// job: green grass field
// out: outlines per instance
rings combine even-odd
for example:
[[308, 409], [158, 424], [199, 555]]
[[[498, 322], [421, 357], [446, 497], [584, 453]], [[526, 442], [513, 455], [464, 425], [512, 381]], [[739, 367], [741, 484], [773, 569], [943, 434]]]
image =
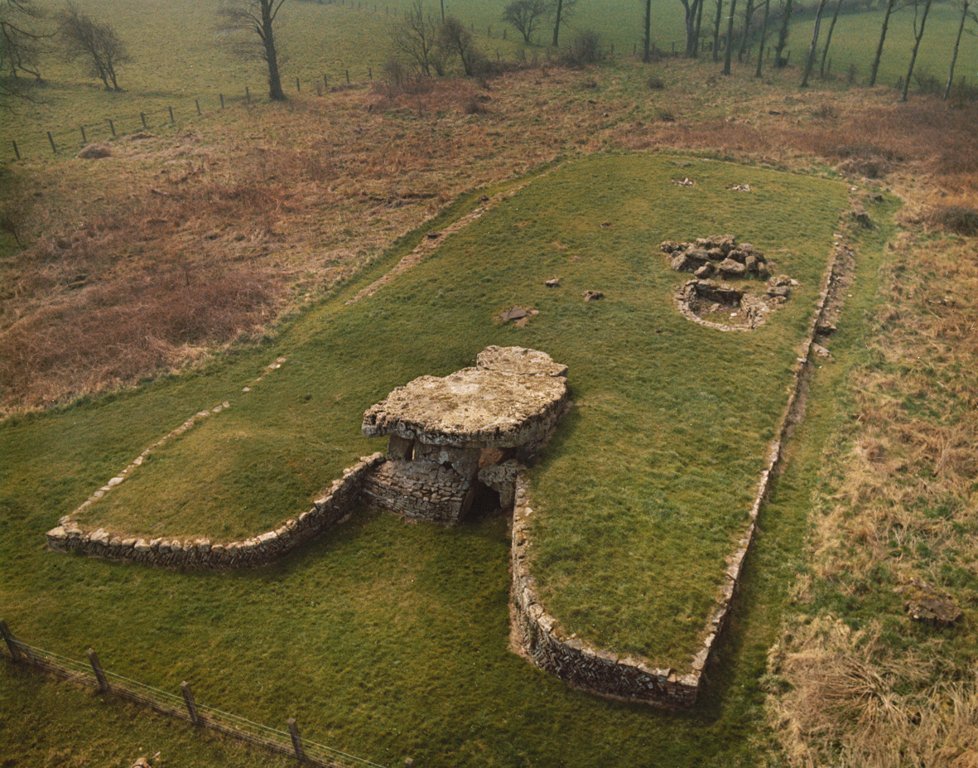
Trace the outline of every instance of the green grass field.
[[[505, 520], [495, 517], [455, 529], [405, 524], [390, 515], [366, 513], [271, 568], [230, 574], [178, 574], [49, 553], [43, 546], [44, 531], [160, 434], [193, 411], [233, 395], [234, 407], [200, 429], [200, 453], [183, 474], [247, 476], [258, 459], [221, 441], [222, 431], [260, 427], [267, 455], [295, 487], [230, 486], [242, 506], [216, 510], [233, 527], [254, 510], [276, 519], [300, 506], [367, 442], [358, 436], [359, 411], [394, 386], [421, 372], [446, 372], [467, 363], [486, 342], [540, 345], [569, 366], [577, 407], [534, 475], [553, 546], [539, 568], [558, 588], [567, 557], [585, 556], [580, 573], [593, 581], [590, 596], [574, 585], [582, 611], [567, 617], [599, 641], [683, 648], [703, 622], [660, 622], [656, 610], [630, 615], [626, 603], [641, 589], [681, 589], [680, 603], [693, 614], [712, 593], [718, 565], [742, 523], [764, 444], [783, 405], [794, 345], [812, 305], [845, 191], [839, 183], [710, 161], [610, 155], [560, 168], [447, 242], [435, 257], [351, 309], [342, 300], [377, 271], [301, 316], [279, 342], [229, 356], [202, 374], [159, 380], [139, 390], [0, 425], [0, 613], [25, 640], [76, 658], [93, 645], [109, 669], [170, 690], [190, 679], [200, 701], [273, 725], [295, 715], [310, 738], [395, 766], [408, 756], [431, 766], [757, 765], [759, 677], [799, 551], [820, 443], [838, 415], [826, 399], [799, 435], [799, 456], [772, 502], [723, 663], [703, 708], [681, 717], [608, 702], [572, 690], [513, 655], [508, 646], [508, 542]], [[683, 277], [668, 270], [655, 246], [662, 238], [687, 236], [689, 229], [731, 230], [750, 237], [804, 284], [788, 307], [758, 333], [724, 337], [689, 324], [671, 307], [671, 292]], [[871, 297], [883, 230], [866, 243], [852, 316], [859, 317]], [[861, 354], [858, 321], [840, 333], [826, 398], [843, 378], [848, 356]], [[542, 312], [523, 330], [493, 325], [494, 311], [518, 302], [534, 303]], [[167, 475], [163, 461], [122, 487], [146, 505]], [[58, 721], [66, 717], [47, 691], [19, 682], [16, 696]], [[603, 584], [615, 533], [644, 536], [657, 528], [666, 538], [619, 546], [615, 584]], [[244, 399], [239, 388], [279, 353], [291, 360]], [[206, 493], [188, 497], [185, 520], [209, 524]], [[745, 180], [758, 191], [730, 200], [726, 185]], [[579, 298], [585, 287], [605, 290], [607, 300], [586, 306]], [[609, 587], [624, 613], [617, 617], [592, 610], [607, 603]], [[593, 544], [564, 535], [560, 524], [575, 521]], [[13, 754], [36, 764], [37, 748], [17, 742]], [[540, 283], [556, 271], [565, 287], [546, 294]], [[668, 183], [678, 173], [698, 179], [692, 190]], [[455, 217], [474, 205], [474, 196], [445, 214]], [[156, 733], [158, 739], [185, 745], [180, 734]], [[775, 215], [790, 198], [794, 217]], [[413, 244], [406, 240], [378, 271]], [[231, 460], [223, 469], [212, 465], [224, 452]], [[722, 498], [721, 513], [701, 505]], [[22, 702], [13, 727], [26, 722]]]
[[[134, 58], [119, 71], [124, 93], [106, 93], [78, 65], [65, 62], [56, 53], [56, 42], [41, 64], [46, 84], [33, 90], [36, 103], [15, 105], [14, 112], [0, 111], [0, 135], [4, 142], [3, 156], [13, 156], [9, 141], [16, 140], [25, 158], [43, 158], [50, 154], [46, 132], [50, 130], [62, 151], [75, 151], [82, 143], [80, 128], [84, 124], [88, 141], [109, 139], [111, 118], [118, 133], [141, 130], [141, 112], [154, 131], [169, 125], [169, 106], [178, 125], [186, 126], [197, 119], [195, 97], [206, 115], [219, 111], [219, 94], [225, 94], [228, 103], [244, 100], [246, 86], [255, 99], [265, 96], [264, 73], [260, 62], [239, 60], [220, 44], [216, 28], [218, 0], [178, 0], [147, 10], [146, 0], [86, 0], [82, 9], [98, 18], [111, 19]], [[377, 1], [354, 6], [331, 3], [291, 2], [281, 11], [279, 40], [284, 52], [283, 83], [293, 93], [297, 77], [305, 93], [313, 92], [326, 74], [330, 87], [344, 84], [347, 69], [354, 83], [368, 84], [368, 71], [377, 78], [390, 52], [388, 30], [408, 0]], [[641, 4], [617, 0], [599, 3], [583, 0], [567, 25], [565, 41], [582, 29], [596, 29], [617, 55], [630, 55], [641, 38]], [[831, 56], [833, 73], [843, 75], [851, 63], [857, 68], [857, 83], [866, 79], [881, 23], [881, 13], [874, 11], [842, 16], [837, 27]], [[491, 58], [514, 59], [520, 47], [511, 28], [502, 40], [501, 1], [456, 0], [447, 7], [472, 27], [480, 45]], [[936, 3], [920, 53], [919, 69], [944, 79], [950, 58], [950, 46], [957, 28], [957, 15], [950, 3]], [[880, 74], [880, 83], [891, 85], [904, 74], [910, 50], [912, 13], [904, 9], [894, 15]], [[654, 11], [654, 39], [661, 50], [682, 49], [683, 30], [680, 4], [670, 3]], [[971, 36], [964, 36], [957, 71], [973, 83], [978, 69], [978, 47]], [[811, 18], [794, 23], [789, 44], [794, 65], [801, 63], [810, 36]], [[797, 76], [794, 70], [771, 75], [790, 80]], [[53, 12], [59, 5], [42, 3]]]
[[[546, 601], [570, 627], [618, 650], [641, 652], [678, 669], [689, 659], [722, 576], [723, 561], [742, 532], [766, 449], [786, 401], [789, 376], [818, 288], [846, 191], [840, 183], [713, 162], [668, 160], [649, 156], [619, 156], [582, 161], [562, 167], [445, 243], [437, 256], [352, 308], [334, 300], [304, 319], [298, 343], [287, 339], [277, 351], [290, 360], [249, 394], [227, 393], [233, 407], [155, 453], [128, 481], [84, 513], [81, 523], [150, 537], [172, 535], [242, 538], [266, 530], [307, 507], [314, 495], [358, 455], [384, 447], [359, 436], [360, 414], [394, 387], [424, 373], [444, 374], [470, 363], [486, 344], [519, 344], [542, 349], [570, 367], [570, 381], [577, 406], [535, 476], [541, 520], [536, 564]], [[724, 334], [691, 324], [675, 310], [672, 295], [687, 276], [670, 271], [657, 243], [728, 231], [753, 242], [802, 284], [792, 301], [756, 333]], [[514, 304], [536, 306], [541, 312], [525, 330], [494, 324], [493, 315]], [[580, 298], [589, 287], [604, 291], [609, 299], [589, 306]], [[698, 186], [690, 190], [670, 183], [678, 175], [693, 175]], [[747, 181], [755, 190], [749, 196], [729, 191], [729, 186]], [[565, 286], [554, 292], [542, 283], [556, 273]], [[798, 215], [783, 216], [786, 198]]]

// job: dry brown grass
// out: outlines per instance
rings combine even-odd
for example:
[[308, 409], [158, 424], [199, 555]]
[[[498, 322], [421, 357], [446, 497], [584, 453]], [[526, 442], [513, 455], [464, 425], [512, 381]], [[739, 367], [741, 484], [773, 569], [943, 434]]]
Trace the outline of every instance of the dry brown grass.
[[[935, 664], [921, 657], [893, 659], [875, 632], [852, 632], [842, 621], [822, 618], [797, 628], [797, 633], [772, 651], [772, 663], [794, 686], [777, 701], [776, 715], [790, 764], [807, 768], [892, 768], [903, 766], [967, 768], [978, 764], [978, 675], [958, 682], [929, 684]], [[914, 694], [897, 693], [912, 687]]]
[[[798, 612], [789, 619], [781, 646], [772, 658], [772, 671], [784, 682], [787, 692], [772, 699], [772, 710], [791, 765], [897, 766], [958, 767], [978, 764], [978, 689], [974, 675], [974, 631], [968, 611], [978, 602], [978, 588], [969, 576], [978, 570], [978, 394], [974, 372], [978, 368], [978, 267], [973, 240], [929, 239], [911, 228], [894, 244], [884, 303], [877, 321], [872, 363], [859, 370], [851, 386], [856, 410], [852, 431], [828, 461], [827, 473], [839, 478], [819, 500], [821, 511], [812, 541], [811, 574], [797, 586]], [[914, 632], [902, 610], [901, 591], [918, 578], [949, 592], [965, 610], [963, 624], [952, 629]], [[851, 605], [854, 619], [869, 629], [851, 633], [837, 613], [839, 603]], [[868, 619], [861, 604], [875, 605], [876, 615]], [[895, 630], [906, 639], [895, 641]]]
[[[294, 99], [286, 108], [258, 107], [228, 113], [228, 122], [210, 121], [172, 138], [146, 138], [115, 143], [112, 158], [18, 166], [0, 205], [27, 247], [0, 265], [5, 292], [0, 297], [0, 408], [6, 411], [42, 406], [119, 385], [192, 361], [240, 336], [262, 332], [273, 319], [355, 271], [466, 190], [518, 175], [560, 157], [602, 150], [675, 147], [800, 166], [817, 159], [872, 176], [883, 174], [902, 191], [908, 178], [920, 202], [919, 218], [935, 205], [970, 199], [978, 188], [973, 109], [949, 110], [930, 100], [899, 106], [888, 91], [815, 93], [806, 100], [778, 86], [715, 77], [705, 89], [701, 66], [675, 61], [664, 72], [665, 90], [649, 92], [644, 68], [579, 71], [545, 67], [507, 73], [485, 85], [448, 79], [418, 90], [351, 90]], [[920, 181], [943, 172], [942, 183], [923, 196]], [[175, 319], [170, 307], [177, 302], [192, 312], [192, 321]], [[138, 317], [139, 332], [122, 333], [114, 326]]]

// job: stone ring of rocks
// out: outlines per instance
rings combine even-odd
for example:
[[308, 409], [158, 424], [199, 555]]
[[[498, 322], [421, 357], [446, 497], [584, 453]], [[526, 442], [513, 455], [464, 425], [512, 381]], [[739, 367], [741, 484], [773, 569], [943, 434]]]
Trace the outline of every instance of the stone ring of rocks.
[[[676, 299], [680, 311], [688, 318], [700, 324], [721, 330], [751, 330], [763, 324], [771, 312], [787, 301], [798, 282], [784, 275], [771, 278], [771, 266], [764, 254], [748, 242], [739, 243], [735, 236], [727, 234], [705, 237], [686, 242], [664, 241], [659, 245], [670, 261], [673, 270], [693, 273], [696, 279], [688, 281], [679, 289]], [[728, 280], [768, 280], [764, 291], [750, 289], [751, 283], [735, 286], [723, 281]]]

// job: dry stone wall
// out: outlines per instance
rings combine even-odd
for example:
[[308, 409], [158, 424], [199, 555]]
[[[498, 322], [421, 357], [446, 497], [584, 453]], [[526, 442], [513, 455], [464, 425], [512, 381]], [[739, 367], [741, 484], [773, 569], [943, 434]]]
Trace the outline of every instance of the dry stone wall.
[[365, 500], [382, 508], [408, 517], [426, 519], [442, 522], [457, 522], [461, 510], [465, 508], [466, 497], [471, 489], [471, 482], [452, 469], [433, 462], [389, 460], [369, 474], [364, 485], [363, 492]]
[[85, 530], [69, 517], [62, 519], [61, 524], [47, 533], [48, 544], [54, 550], [163, 567], [199, 569], [221, 569], [264, 565], [278, 558], [348, 517], [360, 500], [365, 479], [370, 472], [384, 461], [383, 455], [379, 453], [364, 458], [344, 471], [342, 478], [335, 480], [323, 496], [315, 501], [310, 509], [285, 521], [276, 528], [244, 540], [223, 542], [202, 538], [180, 538], [172, 537], [146, 538], [101, 529]]
[[801, 393], [812, 367], [813, 348], [820, 329], [829, 326], [830, 303], [844, 263], [851, 260], [852, 252], [839, 236], [821, 290], [816, 309], [794, 367], [789, 399], [769, 451], [767, 463], [759, 479], [747, 526], [734, 551], [727, 559], [723, 583], [702, 635], [702, 640], [685, 670], [659, 668], [649, 659], [637, 656], [620, 656], [565, 631], [558, 620], [542, 606], [532, 572], [532, 509], [528, 481], [523, 472], [517, 475], [512, 532], [511, 572], [512, 582], [512, 619], [515, 640], [531, 662], [575, 686], [607, 697], [667, 707], [689, 707], [696, 703], [705, 679], [705, 672], [725, 628], [747, 556], [755, 537], [758, 517], [783, 458], [783, 444], [792, 425], [801, 417]]

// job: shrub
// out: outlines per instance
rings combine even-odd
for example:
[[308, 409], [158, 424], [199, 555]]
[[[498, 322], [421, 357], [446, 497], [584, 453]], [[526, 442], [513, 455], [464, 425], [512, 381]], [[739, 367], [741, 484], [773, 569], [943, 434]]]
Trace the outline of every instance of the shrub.
[[653, 75], [648, 78], [647, 82], [647, 86], [649, 90], [653, 91], [657, 90], [661, 90], [665, 88], [665, 83], [658, 75]]
[[966, 236], [978, 235], [978, 211], [970, 207], [959, 205], [952, 205], [948, 206], [939, 206], [932, 211], [929, 217], [932, 224], [938, 226], [947, 231]]
[[604, 54], [601, 50], [599, 34], [592, 30], [582, 30], [573, 39], [570, 45], [562, 54], [561, 58], [564, 63], [570, 66], [583, 66], [598, 63], [604, 59]]

